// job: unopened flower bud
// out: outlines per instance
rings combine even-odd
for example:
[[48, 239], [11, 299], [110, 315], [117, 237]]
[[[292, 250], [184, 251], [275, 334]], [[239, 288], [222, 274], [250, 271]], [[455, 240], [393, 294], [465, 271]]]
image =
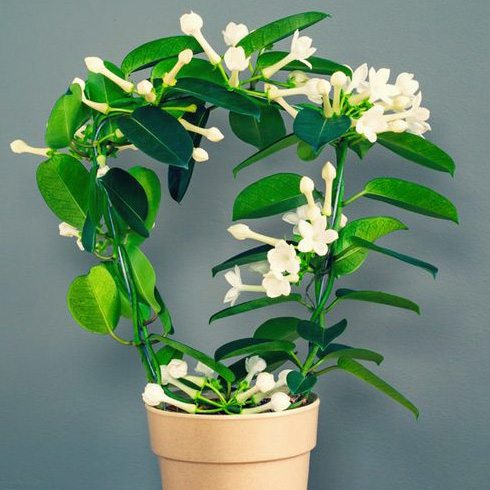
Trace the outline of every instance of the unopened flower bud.
[[295, 70], [289, 73], [288, 79], [289, 83], [295, 87], [299, 87], [303, 86], [308, 82], [309, 78], [305, 72], [299, 70]]
[[183, 33], [188, 35], [192, 35], [203, 27], [203, 21], [202, 17], [195, 12], [191, 11], [190, 13], [183, 14], [180, 18], [180, 26]]
[[309, 194], [313, 192], [315, 188], [315, 186], [313, 180], [307, 176], [303, 176], [300, 181], [300, 192], [304, 194]]
[[193, 51], [190, 49], [185, 49], [179, 53], [178, 58], [179, 62], [182, 64], [188, 64], [191, 62], [193, 55]]
[[331, 76], [330, 81], [331, 85], [335, 87], [343, 87], [347, 82], [347, 77], [343, 72], [339, 71], [337, 71]]
[[230, 226], [227, 231], [236, 239], [239, 240], [244, 240], [250, 237], [252, 233], [251, 229], [246, 225], [244, 224], [237, 224]]
[[258, 390], [264, 393], [273, 389], [275, 385], [275, 383], [274, 376], [270, 373], [265, 372], [261, 372], [257, 377], [256, 384]]
[[280, 392], [272, 394], [271, 401], [270, 400], [271, 405], [271, 409], [275, 412], [281, 412], [286, 410], [291, 405], [291, 401], [289, 396], [287, 394]]
[[208, 152], [202, 148], [194, 148], [192, 155], [192, 158], [197, 162], [203, 162], [208, 160], [209, 158]]
[[168, 373], [172, 378], [176, 379], [184, 377], [188, 374], [188, 366], [186, 362], [182, 360], [176, 359], [172, 359], [167, 366]]
[[17, 154], [28, 153], [47, 157], [50, 150], [50, 148], [36, 148], [29, 145], [22, 140], [14, 140], [10, 145], [11, 151]]
[[208, 128], [206, 133], [205, 136], [208, 140], [212, 142], [216, 142], [221, 141], [224, 137], [224, 136], [220, 130], [216, 127], [210, 127], [212, 128]]

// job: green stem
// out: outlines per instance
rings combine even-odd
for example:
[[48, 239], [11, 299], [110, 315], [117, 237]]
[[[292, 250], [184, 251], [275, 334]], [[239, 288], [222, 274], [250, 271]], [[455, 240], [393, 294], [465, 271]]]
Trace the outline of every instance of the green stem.
[[360, 197], [362, 197], [365, 193], [365, 191], [364, 190], [346, 200], [342, 202], [342, 207], [344, 207], [350, 204]]
[[317, 372], [317, 376], [319, 376], [331, 371], [338, 369], [340, 368], [337, 366], [330, 366], [326, 368]]

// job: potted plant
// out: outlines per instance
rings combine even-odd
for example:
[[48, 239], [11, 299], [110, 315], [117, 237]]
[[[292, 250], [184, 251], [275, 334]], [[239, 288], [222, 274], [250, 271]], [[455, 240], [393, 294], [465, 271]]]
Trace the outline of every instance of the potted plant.
[[[280, 19], [250, 32], [244, 24], [229, 23], [223, 32], [227, 48], [223, 57], [213, 49], [202, 34], [203, 18], [191, 11], [179, 19], [183, 35], [157, 39], [132, 50], [124, 59], [120, 67], [96, 57], [86, 57], [87, 79], [75, 78], [65, 94], [56, 101], [47, 124], [45, 148], [34, 148], [17, 139], [10, 146], [15, 153], [32, 153], [45, 157], [37, 169], [37, 183], [44, 200], [61, 222], [60, 235], [75, 238], [80, 249], [93, 255], [97, 261], [87, 274], [76, 278], [68, 290], [68, 306], [76, 322], [82, 327], [138, 350], [149, 381], [144, 391], [152, 448], [160, 458], [164, 488], [175, 490], [307, 489], [309, 452], [315, 447], [319, 401], [313, 391], [319, 376], [341, 369], [372, 385], [418, 416], [418, 410], [407, 398], [376, 375], [365, 363], [381, 364], [384, 356], [371, 350], [336, 342], [347, 327], [347, 319], [332, 323], [329, 313], [353, 301], [364, 301], [419, 312], [418, 304], [385, 291], [335, 289], [337, 280], [358, 270], [372, 251], [437, 275], [436, 266], [378, 244], [377, 239], [407, 227], [399, 220], [390, 216], [353, 218], [348, 208], [363, 197], [431, 217], [458, 222], [456, 209], [448, 199], [421, 184], [388, 177], [374, 178], [361, 189], [350, 189], [345, 181], [344, 167], [367, 153], [376, 142], [412, 163], [453, 175], [454, 163], [446, 153], [422, 136], [430, 127], [417, 82], [412, 74], [402, 72], [391, 84], [390, 69], [361, 66], [356, 69], [316, 56], [311, 39], [299, 31], [330, 16], [319, 12], [305, 12]], [[219, 142], [224, 136], [218, 128], [206, 125], [211, 111], [217, 108], [227, 109], [233, 134], [258, 150], [234, 168], [234, 175], [274, 153], [295, 145], [300, 160], [320, 162], [322, 181], [318, 187], [309, 176], [290, 173], [271, 174], [241, 190], [233, 205], [233, 225], [227, 229], [237, 240], [252, 240], [261, 243], [213, 267], [213, 276], [223, 271], [230, 286], [224, 301], [231, 304], [211, 317], [210, 322], [272, 305], [294, 302], [305, 308], [304, 317], [274, 316], [258, 327], [252, 335], [220, 346], [213, 357], [177, 340], [170, 313], [158, 289], [155, 271], [140, 247], [155, 225], [161, 194], [161, 183], [153, 170], [138, 165], [125, 170], [107, 162], [124, 150], [139, 150], [168, 166], [168, 192], [179, 203], [187, 192], [196, 164], [209, 159], [201, 141]], [[289, 226], [283, 237], [270, 237], [240, 221], [280, 215]], [[123, 317], [132, 321], [132, 338], [122, 338], [115, 329]], [[292, 36], [289, 51], [275, 51], [274, 43]], [[259, 279], [245, 285], [241, 271], [244, 266]], [[237, 305], [241, 293], [260, 295]], [[129, 77], [148, 67], [138, 84]], [[331, 148], [336, 156], [334, 165], [323, 155]], [[185, 356], [198, 362], [191, 375]]]

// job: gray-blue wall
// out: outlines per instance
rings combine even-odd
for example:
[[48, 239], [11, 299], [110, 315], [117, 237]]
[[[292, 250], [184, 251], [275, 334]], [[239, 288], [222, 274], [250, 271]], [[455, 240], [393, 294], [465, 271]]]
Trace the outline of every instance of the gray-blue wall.
[[[159, 474], [148, 444], [144, 411], [140, 396], [145, 380], [135, 352], [77, 327], [67, 312], [64, 295], [71, 280], [91, 267], [91, 256], [80, 254], [71, 240], [57, 237], [57, 220], [44, 205], [35, 185], [36, 157], [11, 155], [7, 144], [18, 137], [42, 146], [44, 124], [54, 101], [75, 75], [84, 75], [83, 57], [94, 54], [118, 63], [129, 49], [155, 38], [179, 33], [178, 16], [192, 7], [205, 18], [205, 33], [214, 44], [222, 47], [221, 31], [228, 21], [241, 21], [253, 28], [273, 19], [304, 10], [327, 10], [335, 17], [309, 30], [320, 55], [355, 66], [365, 61], [374, 66], [415, 73], [421, 83], [425, 105], [432, 110], [432, 132], [427, 137], [451, 153], [459, 167], [454, 179], [406, 162], [382, 149], [374, 149], [363, 163], [351, 154], [347, 194], [356, 193], [369, 178], [382, 175], [406, 178], [435, 187], [459, 205], [461, 226], [390, 209], [387, 205], [359, 201], [348, 210], [349, 217], [395, 212], [411, 229], [382, 242], [438, 265], [441, 273], [435, 283], [429, 275], [373, 254], [362, 271], [344, 280], [343, 285], [391, 291], [412, 298], [422, 305], [422, 316], [367, 304], [345, 305], [351, 327], [344, 340], [385, 353], [386, 359], [379, 372], [414, 401], [423, 412], [418, 422], [405, 410], [347, 374], [335, 373], [318, 385], [322, 400], [319, 445], [312, 458], [310, 489], [443, 490], [486, 490], [490, 480], [489, 361], [489, 173], [488, 169], [490, 6], [487, 0], [356, 0], [308, 1], [274, 0], [174, 2], [155, 0], [2, 0], [0, 10], [0, 78], [1, 225], [2, 329], [0, 347], [0, 489], [5, 490], [159, 489]], [[263, 311], [207, 326], [209, 314], [219, 309], [226, 286], [222, 277], [211, 279], [211, 266], [244, 248], [227, 235], [232, 200], [238, 191], [261, 176], [286, 169], [319, 177], [319, 165], [297, 162], [293, 151], [271, 158], [233, 180], [230, 169], [253, 150], [232, 136], [224, 113], [214, 113], [212, 123], [222, 128], [227, 138], [220, 144], [206, 144], [212, 159], [199, 167], [184, 205], [178, 206], [165, 196], [157, 228], [145, 248], [157, 269], [159, 281], [178, 328], [178, 338], [210, 352], [221, 342], [245, 336], [267, 316]], [[121, 165], [148, 163], [165, 179], [165, 169], [138, 154], [124, 154]], [[276, 218], [257, 224], [264, 231], [281, 234], [285, 228]]]

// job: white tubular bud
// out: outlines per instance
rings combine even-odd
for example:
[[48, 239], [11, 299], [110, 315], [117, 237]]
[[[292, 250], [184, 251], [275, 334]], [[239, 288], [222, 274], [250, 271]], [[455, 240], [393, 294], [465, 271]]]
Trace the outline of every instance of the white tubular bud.
[[[298, 111], [285, 101], [283, 97], [280, 95], [280, 91], [274, 86], [269, 84], [265, 84], [264, 87], [266, 91], [269, 98], [279, 104], [284, 109], [294, 118], [298, 115]], [[288, 90], [293, 90], [292, 88]]]
[[308, 219], [313, 220], [318, 217], [319, 211], [314, 201], [313, 193], [315, 186], [313, 180], [307, 176], [303, 176], [300, 182], [300, 192], [306, 196], [308, 209], [307, 214]]
[[208, 160], [209, 158], [207, 151], [202, 148], [194, 148], [192, 155], [192, 158], [197, 162], [203, 162]]
[[28, 153], [42, 156], [47, 157], [50, 150], [50, 148], [39, 148], [33, 147], [29, 145], [22, 140], [16, 140], [10, 143], [10, 147], [12, 152], [19, 154]]
[[295, 70], [291, 72], [290, 73], [288, 77], [288, 81], [294, 85], [296, 87], [300, 87], [304, 85], [308, 82], [309, 78], [305, 72], [299, 70]]
[[156, 100], [156, 95], [154, 92], [154, 88], [152, 83], [148, 80], [143, 80], [137, 84], [136, 90], [138, 94], [143, 96], [147, 102], [152, 103]]
[[131, 144], [127, 145], [124, 145], [117, 148], [119, 152], [120, 151], [129, 150], [137, 151], [138, 149], [135, 145]]
[[271, 399], [268, 403], [252, 408], [247, 409], [243, 409], [241, 413], [244, 415], [262, 413], [270, 410], [275, 412], [279, 412], [284, 411], [291, 405], [291, 401], [289, 397], [286, 393], [278, 392], [272, 395]]
[[215, 142], [222, 140], [224, 136], [219, 129], [215, 127], [205, 128], [200, 127], [193, 124], [181, 118], [180, 117], [179, 121], [184, 127], [186, 130], [200, 134], [205, 137], [210, 141]]
[[269, 79], [278, 71], [295, 59], [293, 54], [289, 53], [289, 54], [285, 56], [282, 60], [280, 60], [274, 64], [263, 69], [262, 73], [265, 78]]
[[166, 74], [165, 75], [163, 80], [164, 84], [169, 85], [174, 85], [176, 80], [176, 76], [183, 66], [189, 64], [193, 57], [193, 53], [191, 49], [186, 49], [179, 53], [178, 60], [174, 66], [171, 71]]
[[251, 239], [262, 242], [268, 244], [272, 246], [275, 246], [282, 240], [271, 237], [266, 236], [252, 231], [247, 225], [241, 224], [237, 224], [229, 227], [228, 231], [235, 239], [240, 240]]
[[107, 103], [103, 103], [91, 101], [87, 99], [84, 92], [85, 88], [85, 82], [79, 78], [75, 78], [72, 82], [72, 84], [77, 84], [81, 87], [81, 92], [82, 102], [91, 108], [95, 110], [104, 114], [108, 113], [110, 109], [109, 105]]
[[88, 70], [94, 73], [102, 74], [104, 76], [120, 87], [126, 92], [129, 93], [133, 91], [134, 87], [134, 83], [125, 80], [114, 73], [106, 67], [102, 59], [97, 57], [86, 57], [84, 60]]
[[347, 77], [342, 71], [337, 71], [331, 76], [330, 83], [334, 87], [333, 106], [332, 104], [334, 114], [340, 114], [340, 99], [341, 91], [347, 82]]
[[326, 80], [321, 80], [317, 83], [317, 87], [318, 93], [322, 96], [323, 104], [323, 112], [326, 117], [331, 117], [334, 112], [330, 100], [331, 84]]
[[325, 197], [323, 209], [323, 213], [327, 216], [331, 216], [332, 212], [331, 204], [332, 196], [332, 190], [333, 182], [336, 176], [336, 170], [332, 163], [328, 161], [324, 166], [322, 170], [322, 177], [325, 182]]
[[203, 49], [210, 62], [214, 65], [219, 64], [222, 58], [217, 54], [204, 37], [201, 31], [203, 24], [203, 19], [197, 14], [191, 11], [190, 13], [183, 14], [180, 19], [180, 25], [183, 33], [192, 36], [196, 39]]

